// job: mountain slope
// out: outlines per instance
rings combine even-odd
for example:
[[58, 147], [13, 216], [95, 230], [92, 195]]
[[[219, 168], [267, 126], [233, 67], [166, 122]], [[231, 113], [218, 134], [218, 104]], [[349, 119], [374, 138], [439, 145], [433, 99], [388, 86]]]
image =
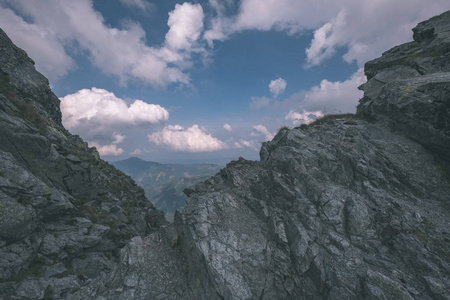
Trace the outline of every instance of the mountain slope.
[[111, 163], [117, 168], [133, 178], [144, 190], [147, 197], [153, 204], [156, 208], [161, 210], [165, 213], [166, 219], [172, 222], [175, 211], [185, 205], [186, 197], [183, 192], [184, 189], [192, 186], [218, 172], [222, 167], [218, 165], [210, 164], [162, 164], [154, 162], [145, 161], [135, 157]]
[[130, 178], [98, 158], [96, 150], [88, 147], [79, 137], [70, 135], [62, 126], [57, 97], [52, 94], [45, 79], [35, 71], [31, 60], [0, 31], [0, 297], [4, 299], [376, 299], [448, 299], [450, 287], [450, 154], [448, 150], [450, 134], [450, 11], [419, 24], [414, 30], [414, 41], [394, 48], [364, 67], [369, 82], [362, 86], [364, 94], [355, 116], [330, 116], [308, 126], [280, 130], [273, 140], [262, 145], [260, 153], [261, 161], [238, 160], [230, 163], [213, 177], [187, 190], [188, 200], [184, 210], [176, 213], [174, 224], [168, 225]]
[[112, 270], [119, 261], [119, 251], [133, 236], [145, 236], [155, 231], [165, 223], [161, 212], [156, 210], [145, 197], [143, 191], [128, 177], [100, 159], [97, 151], [79, 138], [70, 134], [62, 125], [58, 99], [50, 90], [47, 79], [34, 70], [34, 62], [20, 49], [13, 45], [4, 32], [0, 30], [0, 265], [0, 299], [38, 299], [47, 298], [60, 299], [77, 290], [88, 281]]

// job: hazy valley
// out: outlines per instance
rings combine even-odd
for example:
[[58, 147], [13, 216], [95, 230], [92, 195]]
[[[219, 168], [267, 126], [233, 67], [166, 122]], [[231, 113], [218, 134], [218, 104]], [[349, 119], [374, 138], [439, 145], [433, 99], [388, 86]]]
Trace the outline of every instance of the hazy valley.
[[135, 157], [112, 163], [115, 167], [132, 177], [137, 184], [144, 189], [146, 195], [156, 208], [163, 211], [167, 220], [173, 223], [174, 214], [177, 209], [183, 207], [186, 202], [186, 197], [183, 191], [187, 188], [192, 187], [197, 183], [206, 179], [220, 170], [222, 166], [211, 164], [162, 164], [154, 162], [145, 161]]

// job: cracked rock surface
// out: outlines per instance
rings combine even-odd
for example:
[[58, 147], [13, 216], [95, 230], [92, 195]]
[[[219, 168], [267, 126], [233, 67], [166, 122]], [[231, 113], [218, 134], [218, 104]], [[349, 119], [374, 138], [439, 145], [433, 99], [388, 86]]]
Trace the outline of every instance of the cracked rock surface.
[[[335, 119], [324, 124], [282, 131], [270, 142], [263, 145], [261, 152], [261, 162], [237, 161], [231, 163], [217, 175], [189, 192], [189, 202], [183, 212], [177, 215], [176, 222], [181, 233], [181, 244], [188, 257], [192, 274], [197, 280], [191, 282], [198, 298], [255, 299], [434, 299], [434, 293], [445, 294], [448, 289], [450, 234], [449, 202], [450, 186], [443, 169], [435, 163], [435, 157], [420, 145], [379, 125], [356, 119], [348, 126], [345, 119]], [[428, 279], [438, 282], [440, 292], [431, 287]]]
[[413, 31], [415, 41], [389, 50], [380, 58], [367, 63], [364, 69], [369, 81], [361, 87], [365, 93], [355, 117], [345, 116], [325, 119], [315, 124], [292, 129], [282, 129], [271, 142], [264, 143], [260, 152], [261, 162], [253, 162], [242, 159], [231, 163], [214, 177], [187, 191], [189, 197], [187, 206], [175, 219], [183, 253], [187, 256], [191, 286], [197, 299], [449, 299], [450, 291], [450, 147], [450, 12], [419, 24]]

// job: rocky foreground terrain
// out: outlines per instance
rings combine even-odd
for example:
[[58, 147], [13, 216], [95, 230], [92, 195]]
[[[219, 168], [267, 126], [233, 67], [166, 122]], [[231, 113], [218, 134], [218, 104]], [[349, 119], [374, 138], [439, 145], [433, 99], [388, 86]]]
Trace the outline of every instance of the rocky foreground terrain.
[[258, 162], [241, 159], [230, 163], [215, 176], [186, 191], [188, 203], [184, 210], [176, 212], [174, 224], [168, 225], [132, 180], [99, 158], [96, 150], [66, 131], [61, 124], [59, 101], [50, 90], [46, 79], [34, 70], [33, 62], [1, 32], [0, 43], [0, 299], [337, 299], [450, 299], [450, 11], [419, 24], [414, 30], [414, 41], [391, 49], [364, 67], [368, 80], [362, 87], [364, 93], [355, 116], [329, 116], [310, 125], [281, 130], [272, 141], [263, 144]]

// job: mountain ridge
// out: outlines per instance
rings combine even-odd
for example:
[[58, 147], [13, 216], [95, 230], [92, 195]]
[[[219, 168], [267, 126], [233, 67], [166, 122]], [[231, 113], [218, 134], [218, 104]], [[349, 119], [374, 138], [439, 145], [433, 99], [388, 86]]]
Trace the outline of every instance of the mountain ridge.
[[46, 79], [34, 70], [33, 62], [0, 31], [0, 199], [0, 297], [4, 299], [291, 299], [448, 299], [450, 287], [450, 179], [448, 170], [450, 130], [450, 11], [420, 23], [413, 30], [414, 41], [394, 48], [364, 66], [368, 81], [360, 87], [365, 91], [355, 116], [333, 116], [311, 125], [281, 129], [271, 141], [262, 144], [259, 161], [249, 161], [242, 158], [231, 162], [212, 177], [187, 190], [187, 206], [176, 212], [174, 224], [165, 223], [162, 214], [145, 198], [143, 190], [127, 176], [99, 158], [98, 152], [62, 127], [58, 98], [51, 92]]
[[129, 178], [109, 164], [101, 160], [95, 148], [90, 148], [79, 136], [71, 135], [62, 125], [58, 98], [51, 92], [48, 80], [34, 69], [34, 63], [25, 52], [14, 45], [4, 32], [0, 30], [0, 213], [0, 294], [3, 299], [36, 299], [49, 298], [60, 299], [77, 290], [86, 281], [108, 272], [119, 262], [119, 251], [133, 236], [148, 235], [165, 223], [162, 212], [156, 210], [144, 196], [144, 192]]
[[176, 210], [182, 208], [185, 204], [186, 197], [183, 192], [184, 189], [190, 187], [198, 182], [206, 179], [221, 169], [222, 166], [211, 164], [163, 164], [155, 162], [143, 160], [135, 157], [111, 163], [115, 166], [115, 167], [132, 177], [144, 190], [147, 197], [153, 204], [156, 208], [162, 210], [165, 214], [167, 220], [173, 223], [173, 217]]

